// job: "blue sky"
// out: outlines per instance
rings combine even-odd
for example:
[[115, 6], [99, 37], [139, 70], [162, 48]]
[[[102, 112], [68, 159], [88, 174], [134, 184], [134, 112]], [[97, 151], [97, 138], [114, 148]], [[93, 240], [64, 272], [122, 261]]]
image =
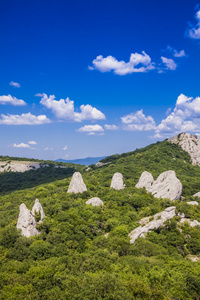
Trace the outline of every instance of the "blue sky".
[[119, 1], [73, 0], [33, 0], [0, 0], [0, 7], [0, 129], [0, 154], [4, 155], [50, 159], [64, 158], [68, 159], [83, 158], [89, 156], [101, 156], [130, 151], [184, 131], [200, 135], [200, 3], [192, 0], [188, 1], [128, 0]]

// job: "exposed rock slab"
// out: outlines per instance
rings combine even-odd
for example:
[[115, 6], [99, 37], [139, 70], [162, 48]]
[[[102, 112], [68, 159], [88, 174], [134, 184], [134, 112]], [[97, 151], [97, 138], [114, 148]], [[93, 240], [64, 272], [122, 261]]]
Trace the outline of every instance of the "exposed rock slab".
[[180, 222], [180, 223], [184, 223], [185, 222], [189, 223], [189, 224], [191, 227], [200, 226], [200, 222], [199, 222], [196, 220], [191, 220], [187, 218], [182, 218]]
[[40, 233], [36, 228], [36, 222], [34, 217], [31, 212], [26, 206], [23, 202], [20, 206], [20, 212], [18, 218], [17, 225], [17, 229], [21, 229], [21, 233], [23, 236], [30, 237], [36, 235]]
[[176, 175], [175, 171], [171, 170], [164, 172], [160, 174], [156, 180], [154, 182], [153, 176], [148, 172], [143, 172], [137, 184], [136, 185], [137, 188], [141, 188], [145, 187], [148, 192], [152, 193], [153, 196], [157, 198], [167, 198], [173, 201], [177, 199], [180, 199], [182, 192], [182, 185], [180, 181], [176, 176]]
[[40, 213], [41, 219], [40, 218], [41, 222], [45, 216], [42, 206], [37, 198], [36, 200], [35, 198], [35, 202], [31, 212], [33, 216], [35, 216], [35, 212], [38, 213]]
[[196, 197], [200, 197], [200, 192], [197, 192], [197, 193], [192, 196]]
[[188, 133], [182, 133], [169, 139], [167, 140], [170, 142], [178, 145], [190, 155], [191, 159], [193, 165], [200, 165], [200, 140], [196, 135], [192, 135]]
[[125, 188], [125, 186], [123, 182], [123, 175], [120, 173], [115, 173], [112, 178], [111, 184], [110, 188], [112, 188], [116, 190], [120, 190]]
[[81, 173], [79, 172], [75, 172], [73, 175], [71, 180], [70, 183], [67, 193], [84, 193], [82, 192], [87, 191], [87, 189], [82, 177]]
[[140, 220], [140, 224], [142, 224], [142, 225], [130, 232], [129, 237], [130, 235], [130, 242], [131, 244], [135, 242], [136, 239], [140, 237], [144, 237], [148, 232], [158, 228], [162, 226], [165, 221], [174, 217], [176, 208], [177, 207], [173, 206], [165, 209], [163, 212], [155, 214], [152, 221], [149, 221], [151, 217], [144, 218]]
[[40, 168], [40, 164], [39, 163], [24, 161], [0, 161], [0, 172], [8, 171], [15, 172], [23, 172]]
[[137, 184], [136, 185], [137, 188], [141, 188], [145, 187], [147, 191], [149, 190], [152, 185], [154, 181], [154, 179], [151, 173], [150, 173], [146, 171], [144, 171], [141, 175], [139, 180]]
[[92, 198], [87, 201], [86, 200], [86, 204], [92, 204], [92, 206], [102, 206], [103, 205], [103, 201], [99, 198], [98, 197], [94, 197]]

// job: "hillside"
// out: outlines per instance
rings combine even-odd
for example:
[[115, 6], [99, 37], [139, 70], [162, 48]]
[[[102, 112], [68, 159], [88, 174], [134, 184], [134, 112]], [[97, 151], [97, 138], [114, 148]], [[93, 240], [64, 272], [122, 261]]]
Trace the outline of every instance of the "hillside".
[[[108, 157], [101, 161], [108, 164], [99, 167], [92, 165], [88, 172], [75, 166], [62, 180], [53, 180], [39, 183], [40, 177], [35, 184], [29, 174], [38, 174], [38, 170], [25, 172], [31, 188], [22, 189], [16, 186], [16, 190], [9, 193], [6, 186], [7, 195], [0, 195], [0, 299], [131, 299], [199, 299], [200, 289], [200, 227], [191, 227], [186, 223], [179, 224], [180, 218], [179, 214], [185, 214], [186, 218], [200, 222], [200, 205], [191, 205], [186, 202], [195, 200], [200, 203], [199, 198], [191, 196], [200, 191], [200, 167], [192, 165], [190, 155], [177, 145], [167, 141], [163, 141], [129, 153]], [[183, 185], [183, 199], [172, 202], [167, 199], [157, 199], [143, 189], [138, 189], [134, 186], [138, 181], [142, 172], [147, 171], [152, 173], [155, 180], [160, 173], [173, 169]], [[33, 205], [35, 198], [39, 199], [46, 216], [42, 224], [37, 225], [42, 234], [29, 238], [21, 236], [16, 227], [20, 204], [25, 203], [29, 210]], [[166, 222], [165, 226], [151, 231], [145, 238], [139, 238], [131, 245], [128, 235], [131, 231], [139, 226], [139, 221], [143, 218], [155, 215], [174, 205], [176, 209], [176, 216]], [[81, 171], [87, 191], [81, 194], [73, 194], [67, 193], [72, 174], [76, 170]], [[122, 173], [126, 187], [122, 190], [117, 191], [110, 188], [112, 176], [117, 172]], [[103, 206], [95, 207], [84, 203], [92, 197], [99, 197], [103, 202]], [[19, 173], [7, 173], [0, 176], [5, 176], [20, 175]], [[52, 169], [44, 167], [46, 174]]]

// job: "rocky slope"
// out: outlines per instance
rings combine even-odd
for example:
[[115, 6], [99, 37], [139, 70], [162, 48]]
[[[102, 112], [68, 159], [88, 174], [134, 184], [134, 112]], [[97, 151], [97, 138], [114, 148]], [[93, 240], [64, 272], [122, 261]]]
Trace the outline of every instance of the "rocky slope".
[[182, 133], [178, 135], [168, 139], [169, 142], [173, 143], [178, 145], [190, 155], [191, 159], [193, 165], [199, 165], [200, 167], [200, 140], [196, 135], [192, 135], [188, 133]]

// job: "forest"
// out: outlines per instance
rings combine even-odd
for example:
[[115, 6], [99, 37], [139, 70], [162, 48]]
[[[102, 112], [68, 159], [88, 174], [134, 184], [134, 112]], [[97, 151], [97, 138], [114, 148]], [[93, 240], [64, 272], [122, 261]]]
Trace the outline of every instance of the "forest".
[[[190, 227], [188, 223], [179, 223], [180, 219], [179, 214], [184, 213], [186, 217], [200, 222], [200, 205], [190, 205], [186, 202], [194, 200], [200, 203], [199, 198], [192, 195], [200, 191], [200, 167], [192, 165], [188, 154], [175, 144], [164, 141], [132, 152], [110, 156], [101, 161], [106, 164], [101, 167], [93, 165], [87, 170], [84, 166], [64, 164], [67, 168], [55, 168], [51, 165], [47, 167], [22, 173], [7, 172], [0, 174], [0, 299], [44, 299], [48, 300], [59, 299], [73, 299], [98, 300], [103, 299], [116, 300], [149, 299], [165, 300], [200, 299], [200, 227]], [[161, 172], [174, 169], [183, 186], [182, 198], [173, 202], [167, 199], [156, 199], [144, 189], [137, 189], [135, 185], [143, 171], [151, 172], [155, 180]], [[46, 216], [43, 223], [36, 225], [42, 234], [29, 238], [22, 236], [16, 227], [20, 204], [25, 203], [30, 210], [36, 198], [40, 200]], [[176, 216], [172, 219], [165, 222], [164, 226], [147, 234], [145, 238], [139, 238], [131, 245], [128, 235], [131, 231], [139, 226], [138, 222], [141, 218], [154, 215], [170, 206], [176, 206]], [[72, 174], [76, 171], [80, 171], [88, 191], [81, 194], [71, 194], [67, 193]], [[110, 189], [111, 178], [115, 172], [122, 172], [126, 186], [124, 190], [117, 191]], [[101, 207], [94, 207], [84, 203], [92, 197], [99, 197], [105, 204]]]

